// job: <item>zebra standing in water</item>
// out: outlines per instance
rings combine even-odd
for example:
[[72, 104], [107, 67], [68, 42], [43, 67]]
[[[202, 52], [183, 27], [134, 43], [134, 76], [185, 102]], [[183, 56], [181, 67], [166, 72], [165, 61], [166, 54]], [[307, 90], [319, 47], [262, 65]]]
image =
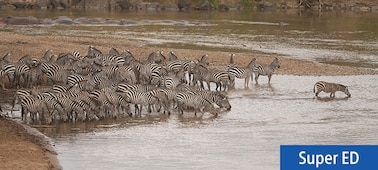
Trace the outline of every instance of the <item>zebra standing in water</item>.
[[229, 65], [227, 69], [229, 75], [230, 81], [230, 85], [233, 89], [235, 86], [235, 77], [238, 78], [244, 78], [245, 80], [244, 87], [247, 88], [248, 88], [249, 84], [249, 79], [253, 80], [253, 76], [254, 68], [256, 67], [257, 61], [256, 63], [256, 58], [253, 58], [250, 62], [246, 67], [238, 67], [232, 64]]
[[323, 81], [318, 81], [320, 82], [315, 83], [313, 91], [314, 92], [316, 97], [317, 97], [320, 92], [330, 93], [330, 97], [335, 97], [335, 93], [338, 91], [344, 92], [348, 97], [351, 97], [351, 94], [350, 94], [347, 86], [341, 84], [331, 83]]
[[280, 63], [277, 57], [276, 57], [269, 66], [258, 64], [257, 64], [254, 69], [255, 77], [255, 81], [257, 85], [258, 83], [258, 79], [260, 75], [264, 76], [268, 76], [268, 82], [270, 85], [271, 78], [274, 71], [278, 68], [280, 68]]
[[[37, 117], [38, 118], [43, 121], [44, 121], [48, 124], [50, 124], [52, 120], [51, 119], [51, 115], [50, 110], [46, 102], [40, 99], [35, 96], [30, 94], [30, 91], [22, 89], [20, 89], [16, 91], [16, 95], [15, 97], [19, 99], [21, 106], [22, 110], [21, 111], [21, 120], [22, 120], [26, 121], [26, 117], [29, 112], [31, 117], [32, 121], [36, 121]], [[16, 100], [16, 98], [13, 103], [12, 109], [12, 111], [15, 104]]]
[[202, 114], [206, 112], [210, 112], [212, 114], [216, 117], [218, 116], [218, 109], [215, 108], [212, 103], [201, 96], [199, 95], [193, 94], [190, 92], [181, 92], [176, 95], [177, 108], [179, 113], [183, 114], [183, 110], [188, 107], [194, 109], [195, 115], [196, 116], [198, 111], [200, 111]]

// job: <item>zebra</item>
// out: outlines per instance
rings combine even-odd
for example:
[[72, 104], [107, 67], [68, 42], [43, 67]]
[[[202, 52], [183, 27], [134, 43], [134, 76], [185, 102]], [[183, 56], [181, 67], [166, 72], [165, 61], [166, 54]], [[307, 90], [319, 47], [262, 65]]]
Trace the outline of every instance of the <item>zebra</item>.
[[55, 111], [56, 111], [59, 116], [60, 119], [64, 121], [67, 121], [68, 118], [66, 113], [65, 112], [63, 107], [59, 101], [57, 99], [54, 93], [46, 91], [47, 92], [44, 92], [37, 94], [37, 98], [43, 101], [45, 101], [49, 108], [54, 119]]
[[116, 86], [116, 90], [117, 92], [126, 93], [130, 91], [147, 92], [152, 91], [150, 90], [154, 90], [158, 87], [151, 85], [135, 84], [119, 83], [117, 87]]
[[21, 76], [23, 79], [23, 87], [26, 87], [28, 83], [30, 80], [29, 76], [30, 68], [28, 65], [21, 62], [22, 63], [15, 63], [15, 69], [14, 78], [12, 83], [14, 87], [18, 87], [21, 86], [20, 82]]
[[[43, 121], [45, 121], [46, 124], [50, 124], [52, 122], [51, 118], [51, 114], [48, 106], [46, 102], [37, 98], [36, 96], [32, 95], [31, 95], [29, 90], [22, 89], [18, 89], [16, 92], [16, 96], [15, 97], [19, 99], [21, 106], [22, 110], [21, 111], [21, 120], [26, 121], [26, 117], [29, 112], [31, 117], [32, 121], [36, 121], [37, 115]], [[13, 104], [12, 111], [16, 101], [16, 99]]]
[[74, 70], [64, 65], [59, 64], [47, 63], [40, 63], [42, 64], [41, 67], [42, 72], [47, 75], [48, 80], [53, 82], [51, 83], [55, 84], [58, 83], [67, 84], [68, 78], [67, 80], [68, 76], [69, 75], [74, 73]]
[[194, 77], [193, 82], [195, 86], [198, 79], [199, 82], [200, 80], [200, 84], [202, 88], [204, 88], [202, 80], [203, 81], [207, 82], [208, 90], [210, 90], [210, 82], [214, 82], [216, 85], [216, 90], [220, 89], [219, 90], [221, 91], [223, 85], [225, 91], [229, 83], [229, 75], [227, 72], [227, 71], [215, 69], [209, 69], [204, 66], [201, 64], [197, 64], [194, 69], [193, 76]]
[[197, 91], [193, 90], [195, 91], [190, 91], [194, 94], [200, 96], [205, 99], [209, 101], [210, 102], [215, 104], [221, 108], [225, 108], [227, 111], [231, 110], [231, 106], [230, 104], [227, 96], [221, 92], [216, 91], [206, 91], [208, 90], [201, 91]]
[[182, 71], [178, 71], [180, 72], [172, 73], [168, 73], [168, 75], [164, 76], [162, 76], [162, 81], [161, 85], [164, 87], [171, 89], [175, 89], [178, 85], [182, 84], [186, 84], [185, 73]]
[[8, 90], [5, 86], [5, 82], [3, 81], [3, 77], [5, 74], [6, 73], [2, 70], [0, 70], [0, 85], [3, 91], [7, 91]]
[[229, 75], [230, 80], [230, 84], [233, 89], [235, 86], [235, 77], [240, 79], [243, 78], [245, 79], [244, 84], [244, 88], [248, 88], [249, 86], [249, 80], [250, 78], [252, 82], [253, 80], [253, 75], [254, 69], [257, 63], [255, 58], [254, 57], [246, 67], [238, 67], [234, 65], [228, 65], [227, 71]]
[[257, 63], [254, 70], [255, 76], [255, 81], [257, 85], [258, 83], [258, 79], [260, 75], [264, 76], [268, 76], [268, 82], [270, 85], [271, 78], [274, 71], [278, 68], [280, 68], [280, 63], [278, 58], [276, 57], [271, 63], [271, 64], [267, 66], [268, 65], [262, 65]]
[[151, 84], [151, 80], [155, 79], [157, 78], [158, 80], [160, 76], [160, 72], [162, 67], [160, 65], [153, 63], [148, 63], [146, 64], [140, 65], [138, 70], [138, 66], [137, 69], [139, 77], [137, 79], [139, 83], [150, 84]]
[[[6, 64], [2, 66], [2, 69], [3, 75], [7, 75], [8, 81], [8, 86], [11, 88], [13, 88], [14, 76], [16, 69], [15, 65], [11, 63], [7, 64]], [[4, 85], [5, 87], [5, 82]]]
[[151, 93], [147, 92], [134, 91], [130, 90], [126, 90], [119, 94], [123, 97], [130, 103], [134, 104], [135, 108], [135, 115], [137, 115], [141, 116], [141, 114], [143, 106], [148, 106], [148, 110], [147, 110], [149, 113], [152, 112], [151, 106], [155, 104], [157, 104], [158, 100], [157, 97], [153, 96]]
[[103, 58], [104, 54], [99, 50], [93, 46], [90, 45], [88, 48], [88, 52], [86, 57], [91, 58]]
[[183, 114], [184, 107], [194, 108], [195, 116], [196, 116], [198, 111], [200, 111], [202, 114], [206, 112], [210, 112], [212, 114], [216, 117], [218, 116], [218, 110], [216, 109], [215, 108], [212, 103], [201, 96], [193, 94], [189, 92], [179, 92], [176, 96], [177, 108], [179, 113]]
[[110, 48], [109, 53], [111, 56], [118, 55], [119, 57], [120, 54], [117, 49], [113, 48]]
[[163, 51], [159, 51], [157, 52], [152, 52], [147, 58], [147, 63], [154, 63], [158, 64], [163, 63], [166, 59], [164, 55], [163, 56]]
[[124, 82], [132, 84], [136, 84], [137, 82], [136, 76], [135, 74], [135, 70], [130, 66], [119, 66], [117, 70], [115, 70], [115, 75], [116, 81], [120, 82]]
[[103, 58], [103, 66], [108, 66], [115, 65], [119, 66], [124, 65], [126, 61], [125, 58], [119, 55], [104, 55]]
[[320, 92], [330, 93], [330, 97], [335, 97], [335, 93], [338, 91], [344, 92], [348, 97], [351, 97], [351, 95], [349, 91], [347, 86], [341, 84], [333, 83], [323, 81], [319, 81], [314, 84], [313, 93], [314, 91], [316, 98]]

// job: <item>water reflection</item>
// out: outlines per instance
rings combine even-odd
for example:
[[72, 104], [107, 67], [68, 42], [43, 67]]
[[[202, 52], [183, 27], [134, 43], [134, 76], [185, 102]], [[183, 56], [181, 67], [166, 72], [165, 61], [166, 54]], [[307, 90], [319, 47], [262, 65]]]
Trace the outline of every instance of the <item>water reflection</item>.
[[351, 97], [322, 97], [318, 96], [313, 98], [319, 101], [325, 102], [336, 101], [340, 101], [347, 100]]

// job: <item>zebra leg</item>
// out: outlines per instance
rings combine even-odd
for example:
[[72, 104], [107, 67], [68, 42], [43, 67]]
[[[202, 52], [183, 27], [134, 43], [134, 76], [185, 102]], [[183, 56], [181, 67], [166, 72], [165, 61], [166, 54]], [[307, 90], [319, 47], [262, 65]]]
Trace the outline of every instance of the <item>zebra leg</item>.
[[141, 116], [141, 114], [143, 106], [144, 105], [140, 104], [139, 113], [138, 112], [139, 116], [140, 118]]
[[245, 80], [244, 86], [245, 88], [249, 88], [249, 77], [246, 77]]
[[[26, 119], [25, 108], [23, 107], [21, 107], [21, 119], [22, 121], [26, 121]], [[13, 108], [12, 109], [13, 111]]]
[[268, 77], [268, 83], [270, 84], [271, 79], [272, 75], [273, 74], [269, 74]]
[[259, 74], [258, 74], [256, 75], [255, 76], [255, 81], [257, 85], [258, 83]]

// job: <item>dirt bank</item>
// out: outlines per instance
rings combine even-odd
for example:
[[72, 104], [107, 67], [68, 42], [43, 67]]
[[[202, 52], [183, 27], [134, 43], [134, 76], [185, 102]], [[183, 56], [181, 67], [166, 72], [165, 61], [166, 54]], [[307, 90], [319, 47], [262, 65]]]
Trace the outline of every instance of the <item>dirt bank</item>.
[[48, 141], [38, 131], [34, 129], [11, 120], [0, 118], [0, 158], [1, 160], [0, 169], [6, 170], [11, 169], [16, 169], [20, 170], [33, 169], [45, 170], [52, 169], [61, 169], [59, 164], [56, 158], [56, 153], [53, 149]]
[[[203, 54], [208, 54], [211, 64], [215, 66], [225, 66], [229, 61], [229, 53], [223, 52], [213, 52], [197, 50], [175, 49], [164, 49], [144, 46], [142, 42], [131, 41], [126, 39], [114, 39], [82, 37], [44, 36], [36, 36], [24, 35], [8, 32], [0, 32], [1, 41], [0, 42], [0, 55], [7, 53], [12, 54], [12, 60], [16, 61], [23, 56], [28, 54], [34, 57], [42, 57], [46, 49], [53, 50], [54, 54], [58, 54], [64, 52], [71, 52], [75, 50], [79, 51], [81, 54], [86, 55], [88, 46], [93, 45], [104, 52], [108, 52], [111, 47], [121, 50], [130, 50], [136, 57], [144, 57], [156, 50], [173, 51], [181, 58], [192, 59], [199, 59]], [[53, 169], [57, 167], [55, 152], [45, 145], [49, 146], [43, 136], [36, 136], [31, 134], [21, 125], [13, 121], [0, 118], [0, 159], [3, 161], [0, 165], [0, 169]], [[303, 60], [293, 59], [283, 56], [258, 55], [251, 53], [237, 53], [235, 59], [236, 64], [243, 66], [247, 64], [254, 56], [260, 63], [269, 63], [274, 57], [278, 57], [281, 62], [281, 67], [276, 74], [311, 75], [347, 75], [370, 74], [378, 74], [376, 70], [324, 64], [317, 63]], [[50, 158], [46, 155], [53, 155]]]

